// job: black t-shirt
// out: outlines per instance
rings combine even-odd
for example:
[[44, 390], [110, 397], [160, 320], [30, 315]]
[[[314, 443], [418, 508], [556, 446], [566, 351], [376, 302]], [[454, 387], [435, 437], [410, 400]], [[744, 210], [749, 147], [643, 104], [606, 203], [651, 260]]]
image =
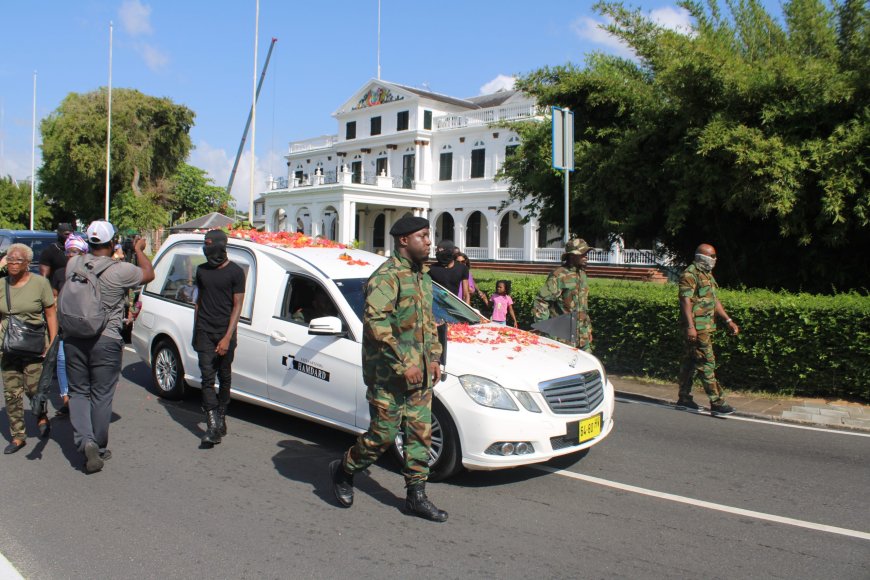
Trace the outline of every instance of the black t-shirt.
[[454, 260], [452, 269], [437, 264], [430, 266], [429, 274], [432, 280], [436, 282], [454, 294], [458, 295], [462, 281], [467, 279], [469, 275], [469, 269], [463, 264]]
[[194, 329], [212, 334], [225, 334], [229, 325], [233, 304], [233, 294], [245, 293], [245, 274], [242, 268], [233, 262], [228, 262], [226, 266], [218, 268], [211, 267], [206, 264], [198, 266], [195, 279], [198, 290], [198, 310]]
[[66, 266], [68, 259], [62, 245], [56, 242], [47, 246], [41, 253], [39, 261], [39, 265], [47, 265], [50, 269], [48, 278], [50, 278], [53, 273]]
[[65, 282], [65, 266], [61, 268], [56, 270], [52, 273], [50, 277], [50, 281], [51, 287], [59, 293], [61, 290]]

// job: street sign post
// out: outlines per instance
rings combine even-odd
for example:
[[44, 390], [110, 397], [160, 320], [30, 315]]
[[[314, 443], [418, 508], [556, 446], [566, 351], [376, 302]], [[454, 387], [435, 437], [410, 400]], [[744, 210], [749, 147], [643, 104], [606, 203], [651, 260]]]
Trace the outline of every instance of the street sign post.
[[552, 109], [552, 145], [553, 157], [552, 164], [554, 168], [564, 171], [564, 219], [563, 238], [566, 245], [569, 238], [569, 173], [574, 170], [574, 156], [573, 152], [574, 140], [574, 113], [567, 108], [553, 107]]

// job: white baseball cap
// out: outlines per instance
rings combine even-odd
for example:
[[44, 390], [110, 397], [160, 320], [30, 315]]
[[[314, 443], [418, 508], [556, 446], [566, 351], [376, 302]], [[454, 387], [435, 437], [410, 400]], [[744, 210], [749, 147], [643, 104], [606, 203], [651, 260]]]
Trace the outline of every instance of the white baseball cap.
[[111, 242], [115, 234], [115, 230], [110, 222], [103, 220], [96, 220], [89, 225], [86, 231], [88, 241], [93, 244], [105, 244]]

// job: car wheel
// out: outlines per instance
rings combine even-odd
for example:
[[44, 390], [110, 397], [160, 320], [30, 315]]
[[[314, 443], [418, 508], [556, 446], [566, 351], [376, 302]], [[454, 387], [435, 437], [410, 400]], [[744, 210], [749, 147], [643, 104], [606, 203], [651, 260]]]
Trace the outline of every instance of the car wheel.
[[[429, 462], [430, 472], [428, 481], [440, 481], [453, 475], [461, 469], [461, 454], [458, 435], [455, 425], [449, 413], [439, 401], [433, 399], [432, 416], [432, 442], [429, 454]], [[404, 453], [403, 434], [401, 430], [397, 435], [392, 449], [400, 466], [404, 464]]]
[[183, 366], [175, 345], [170, 340], [163, 340], [157, 344], [152, 353], [152, 379], [158, 395], [163, 398], [175, 400], [181, 399], [184, 395], [185, 386]]

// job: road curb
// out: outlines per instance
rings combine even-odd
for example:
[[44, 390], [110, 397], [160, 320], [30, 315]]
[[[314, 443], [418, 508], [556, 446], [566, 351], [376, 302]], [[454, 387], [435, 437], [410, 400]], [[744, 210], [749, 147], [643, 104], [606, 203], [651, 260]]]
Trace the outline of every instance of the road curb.
[[[870, 429], [861, 427], [842, 424], [838, 425], [834, 425], [827, 423], [817, 423], [810, 421], [803, 421], [781, 417], [783, 416], [748, 412], [736, 410], [733, 416], [753, 419], [764, 420], [792, 425], [807, 426], [833, 431], [868, 433]], [[662, 398], [634, 392], [619, 390], [615, 390], [615, 396], [635, 401], [649, 403], [674, 408], [675, 404], [672, 400]]]

